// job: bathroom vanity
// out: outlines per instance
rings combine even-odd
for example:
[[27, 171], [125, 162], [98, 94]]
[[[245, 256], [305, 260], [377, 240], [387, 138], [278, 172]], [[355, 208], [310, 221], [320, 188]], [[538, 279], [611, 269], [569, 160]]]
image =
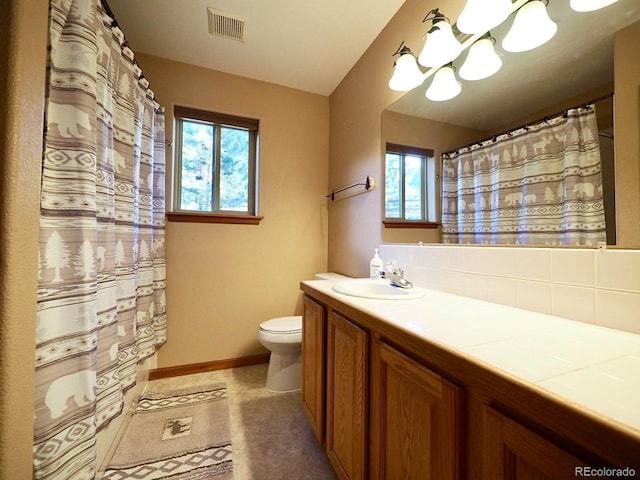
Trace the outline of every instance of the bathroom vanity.
[[335, 292], [329, 279], [300, 282], [303, 293], [303, 406], [317, 438], [322, 445], [340, 479], [474, 479], [478, 480], [606, 478], [613, 474], [627, 474], [616, 478], [640, 478], [640, 336], [430, 290], [421, 298], [406, 300], [380, 300], [355, 297]]

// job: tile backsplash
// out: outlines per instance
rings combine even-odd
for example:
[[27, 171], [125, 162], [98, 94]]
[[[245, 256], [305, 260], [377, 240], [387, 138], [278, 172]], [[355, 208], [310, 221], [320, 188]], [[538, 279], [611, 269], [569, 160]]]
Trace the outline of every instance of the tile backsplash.
[[382, 244], [380, 248], [380, 255], [384, 262], [395, 260], [405, 273], [405, 277], [419, 286], [501, 304], [640, 334], [640, 250], [506, 247], [398, 244]]

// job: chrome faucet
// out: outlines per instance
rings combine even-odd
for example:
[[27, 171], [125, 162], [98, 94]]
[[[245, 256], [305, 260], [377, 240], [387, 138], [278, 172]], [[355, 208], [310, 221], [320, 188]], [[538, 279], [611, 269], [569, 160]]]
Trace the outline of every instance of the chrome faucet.
[[385, 270], [385, 278], [389, 279], [391, 284], [398, 287], [408, 289], [413, 287], [412, 283], [404, 278], [404, 273], [402, 269], [397, 265], [396, 261], [392, 261], [387, 263], [387, 270]]

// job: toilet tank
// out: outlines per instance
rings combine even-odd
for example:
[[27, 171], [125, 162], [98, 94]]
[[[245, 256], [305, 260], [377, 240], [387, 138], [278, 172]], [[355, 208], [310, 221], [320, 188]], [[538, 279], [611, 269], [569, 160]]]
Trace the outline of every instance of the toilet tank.
[[331, 272], [326, 272], [328, 273], [316, 273], [315, 275], [315, 279], [320, 280], [329, 280], [346, 279], [351, 278], [340, 274]]

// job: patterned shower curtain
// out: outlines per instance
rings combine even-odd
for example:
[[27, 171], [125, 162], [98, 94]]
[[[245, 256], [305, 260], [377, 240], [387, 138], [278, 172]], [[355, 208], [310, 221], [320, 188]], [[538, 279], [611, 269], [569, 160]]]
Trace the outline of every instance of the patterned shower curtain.
[[443, 154], [442, 237], [444, 243], [578, 245], [593, 245], [606, 240], [599, 143], [595, 107], [591, 105], [569, 110], [563, 114], [547, 120], [447, 154]]
[[48, 77], [42, 177], [36, 354], [34, 457], [34, 479], [92, 479], [96, 473], [96, 433], [123, 410], [123, 393], [136, 384], [138, 362], [150, 356], [165, 342], [164, 177], [164, 115], [124, 40], [124, 36], [99, 0], [50, 0]]

